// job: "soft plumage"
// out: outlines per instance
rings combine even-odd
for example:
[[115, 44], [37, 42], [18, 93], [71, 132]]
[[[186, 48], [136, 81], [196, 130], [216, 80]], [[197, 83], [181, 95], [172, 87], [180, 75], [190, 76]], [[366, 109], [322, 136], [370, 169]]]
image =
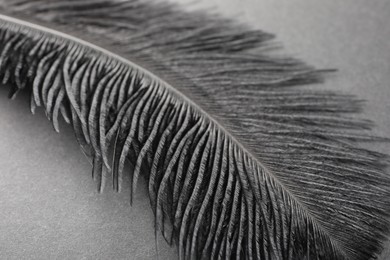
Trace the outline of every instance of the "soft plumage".
[[384, 155], [360, 148], [357, 142], [379, 140], [368, 133], [372, 123], [348, 115], [360, 111], [360, 102], [349, 95], [305, 88], [301, 85], [321, 82], [326, 71], [318, 71], [294, 59], [266, 54], [272, 35], [248, 28], [233, 21], [201, 12], [188, 13], [166, 3], [134, 0], [99, 0], [47, 1], [2, 0], [0, 23], [0, 80], [11, 87], [9, 96], [14, 97], [17, 92], [26, 89], [31, 91], [31, 108], [43, 107], [57, 131], [59, 114], [73, 126], [77, 139], [84, 151], [93, 158], [94, 174], [102, 188], [108, 171], [112, 176], [115, 189], [120, 188], [126, 159], [134, 165], [131, 184], [133, 192], [141, 175], [147, 179], [151, 204], [156, 217], [156, 226], [168, 241], [177, 244], [180, 258], [191, 259], [210, 258], [281, 259], [370, 259], [380, 251], [381, 243], [389, 231], [389, 179], [385, 174], [386, 160]]

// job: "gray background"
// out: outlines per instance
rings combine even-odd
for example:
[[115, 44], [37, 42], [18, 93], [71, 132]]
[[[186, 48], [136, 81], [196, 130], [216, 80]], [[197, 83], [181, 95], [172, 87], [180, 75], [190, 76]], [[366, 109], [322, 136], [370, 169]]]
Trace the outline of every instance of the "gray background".
[[[34, 116], [29, 113], [28, 96], [21, 96], [15, 101], [7, 101], [5, 89], [0, 89], [0, 259], [155, 259], [156, 252], [152, 214], [144, 190], [138, 192], [133, 207], [129, 206], [128, 189], [117, 195], [108, 186], [103, 194], [97, 194], [95, 185], [90, 176], [90, 165], [80, 150], [69, 127], [62, 125], [61, 134], [55, 133], [41, 110]], [[277, 41], [283, 45], [285, 53], [293, 55], [321, 68], [338, 68], [339, 72], [318, 88], [337, 89], [350, 93], [354, 93], [367, 100], [365, 115], [377, 123], [376, 133], [389, 137], [390, 117], [390, 42], [390, 2], [386, 0], [328, 0], [240, 0], [208, 0], [194, 6], [214, 6], [215, 10], [277, 35]], [[175, 253], [159, 238], [158, 249], [161, 259], [172, 259]], [[389, 144], [376, 144], [376, 149], [390, 154]], [[188, 6], [194, 0], [176, 0]], [[390, 259], [388, 251], [381, 259]]]

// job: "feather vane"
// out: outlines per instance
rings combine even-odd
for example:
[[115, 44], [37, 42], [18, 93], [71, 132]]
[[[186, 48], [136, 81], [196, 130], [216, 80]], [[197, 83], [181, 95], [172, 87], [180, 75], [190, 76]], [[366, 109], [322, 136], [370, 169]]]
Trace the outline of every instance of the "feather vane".
[[[111, 172], [114, 189], [120, 189], [127, 159], [134, 164], [130, 183], [133, 193], [141, 175], [147, 179], [151, 205], [155, 214], [156, 228], [160, 229], [167, 241], [178, 245], [180, 259], [370, 259], [380, 251], [381, 243], [389, 232], [389, 179], [385, 173], [385, 155], [359, 147], [355, 142], [381, 140], [368, 134], [372, 123], [347, 115], [360, 110], [360, 102], [349, 95], [300, 87], [305, 84], [322, 82], [322, 73], [294, 59], [266, 55], [271, 35], [242, 26], [232, 21], [197, 12], [187, 13], [168, 4], [134, 0], [128, 1], [82, 0], [74, 1], [0, 1], [1, 12], [5, 14], [0, 16], [0, 80], [11, 86], [10, 97], [27, 87], [31, 92], [31, 111], [42, 106], [54, 128], [59, 132], [59, 116], [72, 125], [77, 139], [84, 151], [93, 158], [93, 173], [101, 190]], [[27, 15], [26, 22], [17, 18]]]

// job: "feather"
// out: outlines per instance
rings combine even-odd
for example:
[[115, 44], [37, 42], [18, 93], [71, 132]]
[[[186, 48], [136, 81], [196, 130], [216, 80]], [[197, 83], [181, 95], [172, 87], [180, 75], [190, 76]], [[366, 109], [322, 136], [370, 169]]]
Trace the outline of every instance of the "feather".
[[[180, 259], [372, 259], [381, 251], [381, 246], [389, 232], [389, 178], [386, 174], [387, 156], [361, 147], [358, 142], [385, 140], [370, 134], [371, 122], [356, 118], [352, 114], [360, 111], [361, 102], [350, 95], [303, 87], [304, 85], [322, 82], [326, 70], [320, 71], [292, 58], [267, 53], [274, 36], [203, 11], [186, 12], [169, 3], [134, 0], [35, 0], [0, 0], [0, 80], [10, 86], [10, 98], [25, 89], [31, 91], [31, 111], [42, 106], [55, 129], [59, 132], [59, 115], [72, 125], [77, 139], [83, 150], [93, 158], [93, 173], [101, 190], [110, 174], [115, 189], [120, 190], [124, 174], [131, 174], [132, 194], [141, 176], [147, 179], [151, 206], [155, 214], [155, 223], [168, 242], [177, 245]], [[134, 165], [132, 172], [125, 172], [126, 159]]]

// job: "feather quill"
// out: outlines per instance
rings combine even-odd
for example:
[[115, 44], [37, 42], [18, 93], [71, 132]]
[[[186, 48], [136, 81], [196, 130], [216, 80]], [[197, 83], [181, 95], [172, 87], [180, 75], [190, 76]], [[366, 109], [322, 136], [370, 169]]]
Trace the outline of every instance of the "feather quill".
[[372, 259], [380, 252], [382, 244], [389, 232], [389, 178], [386, 174], [386, 156], [360, 147], [358, 142], [383, 140], [370, 135], [371, 122], [358, 119], [349, 114], [360, 112], [360, 101], [349, 95], [301, 87], [303, 85], [321, 82], [325, 71], [318, 71], [294, 59], [266, 54], [273, 35], [248, 28], [234, 21], [214, 16], [205, 12], [186, 12], [168, 3], [136, 0], [35, 0], [0, 0], [0, 80], [10, 86], [10, 98], [23, 89], [31, 90], [31, 110], [42, 106], [54, 127], [59, 132], [59, 115], [72, 125], [81, 148], [93, 158], [93, 172], [101, 188], [111, 172], [114, 189], [120, 189], [127, 159], [134, 164], [130, 185], [133, 193], [141, 175], [147, 180], [151, 205], [155, 215], [156, 226], [168, 241], [178, 246], [180, 259]]

